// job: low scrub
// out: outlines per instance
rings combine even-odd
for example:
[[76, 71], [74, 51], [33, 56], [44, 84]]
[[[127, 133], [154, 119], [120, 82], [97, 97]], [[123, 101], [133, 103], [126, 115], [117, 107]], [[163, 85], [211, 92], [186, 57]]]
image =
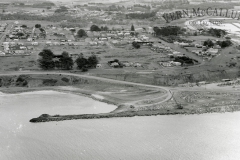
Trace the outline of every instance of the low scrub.
[[16, 82], [16, 86], [24, 87], [28, 85], [28, 83], [27, 78], [29, 77], [22, 75], [21, 75], [17, 78]]
[[61, 80], [67, 83], [69, 82], [69, 79], [65, 77], [64, 76]]
[[43, 81], [43, 85], [50, 86], [54, 86], [57, 82], [57, 80], [53, 79], [44, 79]]

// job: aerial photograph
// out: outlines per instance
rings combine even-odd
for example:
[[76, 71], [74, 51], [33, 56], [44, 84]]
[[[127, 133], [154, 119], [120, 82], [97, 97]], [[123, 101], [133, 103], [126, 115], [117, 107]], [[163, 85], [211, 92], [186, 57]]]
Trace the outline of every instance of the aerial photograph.
[[0, 160], [240, 160], [240, 0], [0, 0]]

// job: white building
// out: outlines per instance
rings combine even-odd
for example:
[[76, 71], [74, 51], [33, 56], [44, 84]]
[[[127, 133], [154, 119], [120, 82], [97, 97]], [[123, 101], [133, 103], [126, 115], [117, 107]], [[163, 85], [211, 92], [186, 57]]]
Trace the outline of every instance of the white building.
[[5, 56], [5, 53], [1, 51], [0, 52], [0, 56]]

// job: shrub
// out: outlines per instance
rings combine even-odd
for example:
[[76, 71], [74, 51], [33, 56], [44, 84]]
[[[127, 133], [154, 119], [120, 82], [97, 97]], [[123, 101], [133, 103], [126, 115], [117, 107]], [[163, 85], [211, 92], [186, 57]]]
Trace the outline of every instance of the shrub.
[[47, 114], [43, 114], [39, 117], [49, 117], [49, 115]]
[[230, 37], [225, 37], [225, 39], [230, 40], [232, 38]]
[[74, 83], [78, 83], [80, 81], [78, 79], [74, 78], [73, 78], [72, 82]]
[[68, 83], [69, 81], [69, 79], [65, 77], [64, 76], [61, 80]]
[[56, 84], [57, 80], [53, 79], [44, 79], [43, 81], [43, 85], [50, 86], [52, 86]]
[[28, 81], [25, 79], [28, 77], [23, 76], [19, 76], [16, 81], [16, 85], [19, 86], [27, 86], [28, 85]]
[[26, 82], [25, 80], [22, 84], [23, 86], [27, 86], [28, 84], [27, 80]]
[[82, 72], [87, 72], [89, 70], [86, 68], [82, 68]]
[[15, 81], [18, 82], [24, 82], [26, 80], [22, 77], [17, 77], [19, 78]]
[[132, 45], [134, 48], [139, 49], [140, 47], [140, 46], [137, 42], [133, 42]]

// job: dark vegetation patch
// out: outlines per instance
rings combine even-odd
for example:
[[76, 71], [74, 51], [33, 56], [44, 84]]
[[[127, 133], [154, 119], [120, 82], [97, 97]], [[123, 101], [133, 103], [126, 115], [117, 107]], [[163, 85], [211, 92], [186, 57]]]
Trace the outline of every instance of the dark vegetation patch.
[[182, 56], [184, 57], [177, 57], [173, 60], [176, 62], [180, 62], [183, 66], [183, 64], [191, 65], [194, 65], [194, 63], [198, 63], [198, 61], [190, 58], [188, 57]]
[[49, 86], [54, 86], [57, 82], [57, 80], [53, 79], [44, 79], [42, 83], [44, 84], [42, 85]]
[[72, 81], [75, 85], [76, 84], [79, 82], [79, 79], [75, 78], [74, 77]]
[[65, 77], [64, 76], [61, 80], [67, 83], [69, 82], [69, 79]]
[[28, 84], [28, 78], [30, 77], [23, 75], [21, 75], [17, 78], [16, 82], [16, 86], [23, 87], [27, 86]]
[[4, 77], [6, 76], [2, 77], [1, 76], [0, 83], [0, 87], [9, 87], [11, 85], [14, 80], [15, 79], [10, 78], [12, 77], [6, 77], [8, 76]]

